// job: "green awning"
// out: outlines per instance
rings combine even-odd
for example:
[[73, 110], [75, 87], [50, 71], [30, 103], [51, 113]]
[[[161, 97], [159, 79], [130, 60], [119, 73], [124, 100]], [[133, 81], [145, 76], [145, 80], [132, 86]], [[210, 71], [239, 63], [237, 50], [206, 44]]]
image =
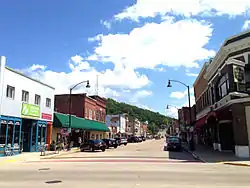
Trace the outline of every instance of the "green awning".
[[[80, 118], [75, 116], [71, 116], [71, 128], [74, 129], [79, 129], [92, 131], [96, 131], [109, 132], [109, 130], [107, 126], [103, 123], [91, 120], [83, 119], [85, 118]], [[54, 113], [54, 117], [53, 126], [57, 127], [61, 127], [68, 128], [69, 126], [69, 115], [62, 114], [60, 113]]]

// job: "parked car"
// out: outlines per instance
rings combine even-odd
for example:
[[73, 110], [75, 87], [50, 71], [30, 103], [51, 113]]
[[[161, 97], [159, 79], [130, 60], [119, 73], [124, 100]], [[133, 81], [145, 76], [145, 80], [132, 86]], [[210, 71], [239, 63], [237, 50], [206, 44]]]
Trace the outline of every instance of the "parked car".
[[173, 136], [169, 136], [166, 141], [166, 145], [164, 146], [164, 150], [167, 151], [171, 151], [169, 150], [174, 151], [172, 150], [177, 151], [182, 151], [181, 139], [179, 137]]
[[114, 139], [118, 140], [117, 141], [119, 146], [120, 145], [125, 145], [126, 146], [128, 142], [129, 141], [125, 138], [122, 138], [118, 137]]
[[142, 142], [142, 137], [141, 136], [137, 136], [138, 142]]
[[118, 147], [118, 143], [117, 140], [113, 139], [110, 139], [106, 138], [108, 139], [103, 139], [103, 140], [106, 144], [106, 148], [111, 148], [109, 147], [117, 148]]
[[135, 136], [130, 136], [127, 141], [130, 143], [134, 143], [139, 142], [139, 139]]
[[94, 151], [99, 150], [100, 150], [104, 152], [107, 146], [106, 145], [104, 141], [102, 140], [88, 140], [88, 141], [83, 143], [80, 145], [80, 149], [82, 152], [86, 150]]
[[142, 137], [141, 135], [142, 141], [146, 141], [146, 139], [143, 135]]

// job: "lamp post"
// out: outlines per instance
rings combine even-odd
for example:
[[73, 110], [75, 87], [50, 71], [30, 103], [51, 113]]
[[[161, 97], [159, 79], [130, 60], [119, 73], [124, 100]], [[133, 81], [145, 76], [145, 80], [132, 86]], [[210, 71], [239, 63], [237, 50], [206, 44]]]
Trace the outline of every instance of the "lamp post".
[[[190, 121], [189, 122], [191, 126], [191, 121], [192, 117], [191, 113], [191, 109], [190, 94], [190, 87], [184, 83], [180, 81], [176, 80], [168, 80], [168, 84], [167, 87], [172, 87], [171, 82], [175, 82], [183, 85], [186, 87], [187, 87], [188, 92], [188, 96], [189, 110], [189, 117]], [[190, 149], [193, 150], [194, 150], [194, 149], [193, 145], [190, 145]], [[193, 140], [191, 141], [193, 144]], [[193, 139], [193, 137], [191, 138]]]
[[83, 83], [86, 83], [86, 88], [90, 88], [89, 80], [85, 80], [87, 81], [83, 81], [78, 83], [72, 87], [70, 88], [69, 103], [69, 107], [68, 105], [69, 109], [69, 121], [68, 119], [69, 123], [69, 127], [68, 127], [70, 131], [69, 136], [68, 150], [70, 150], [71, 136], [71, 109], [72, 97], [71, 99], [72, 95], [72, 90], [74, 89], [79, 85]]

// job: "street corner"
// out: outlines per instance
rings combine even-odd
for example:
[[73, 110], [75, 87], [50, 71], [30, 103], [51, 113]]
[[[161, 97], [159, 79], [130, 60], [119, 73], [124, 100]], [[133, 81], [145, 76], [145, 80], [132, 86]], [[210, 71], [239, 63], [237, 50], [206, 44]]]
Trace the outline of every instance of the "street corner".
[[230, 165], [235, 166], [250, 167], [250, 161], [244, 162], [237, 162], [239, 161], [232, 162], [226, 161], [224, 162], [217, 162], [220, 164]]

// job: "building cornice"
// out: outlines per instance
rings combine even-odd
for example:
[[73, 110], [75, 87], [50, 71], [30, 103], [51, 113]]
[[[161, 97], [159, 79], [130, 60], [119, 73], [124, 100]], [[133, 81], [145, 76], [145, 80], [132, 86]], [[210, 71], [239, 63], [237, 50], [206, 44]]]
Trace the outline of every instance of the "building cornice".
[[214, 76], [219, 68], [224, 64], [226, 59], [231, 53], [239, 51], [250, 47], [250, 43], [249, 38], [246, 38], [233, 43], [229, 45], [224, 47], [222, 46], [218, 53], [217, 53], [215, 57], [211, 63], [208, 67], [206, 72], [204, 76], [204, 78], [210, 81], [213, 76], [214, 78]]

